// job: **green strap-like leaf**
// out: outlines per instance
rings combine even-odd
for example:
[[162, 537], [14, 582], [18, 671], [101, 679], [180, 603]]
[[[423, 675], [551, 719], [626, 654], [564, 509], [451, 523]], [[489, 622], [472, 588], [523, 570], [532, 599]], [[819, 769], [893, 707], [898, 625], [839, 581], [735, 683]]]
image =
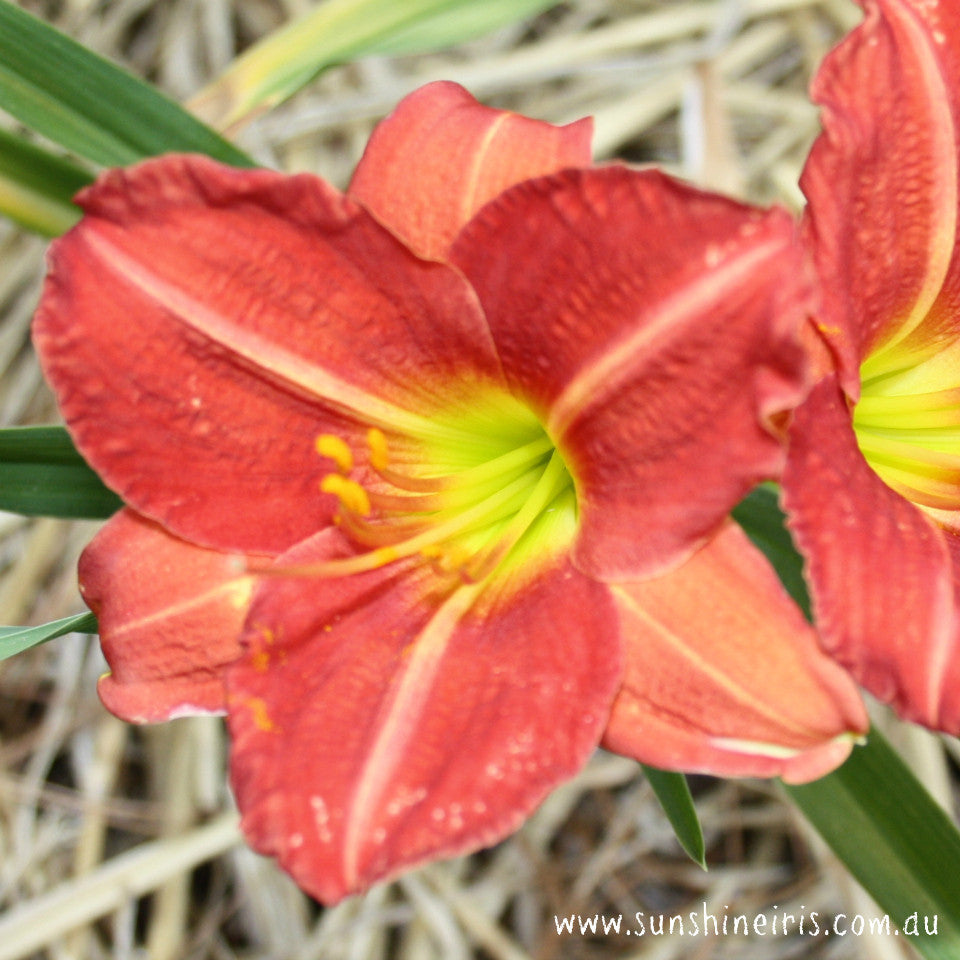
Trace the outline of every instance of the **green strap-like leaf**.
[[450, 0], [436, 13], [419, 19], [405, 28], [396, 29], [378, 42], [372, 53], [384, 56], [408, 55], [438, 50], [491, 32], [501, 27], [538, 14], [556, 5], [557, 0], [484, 0], [480, 2], [465, 0]]
[[698, 864], [705, 869], [705, 850], [703, 834], [687, 781], [683, 774], [670, 772], [643, 765], [644, 773], [673, 828], [679, 842], [686, 853]]
[[77, 191], [91, 181], [92, 175], [87, 171], [54, 155], [19, 137], [0, 129], [0, 212], [28, 229], [46, 236], [56, 236], [68, 230], [80, 217], [80, 211], [71, 201]]
[[810, 615], [810, 601], [803, 575], [803, 561], [795, 549], [791, 538], [785, 527], [783, 513], [778, 506], [776, 489], [768, 484], [754, 489], [733, 511], [733, 517], [770, 561], [788, 592], [809, 619]]
[[123, 506], [120, 498], [106, 487], [76, 450], [63, 427], [19, 427], [0, 430], [0, 509], [27, 515], [37, 515], [79, 519], [106, 519]]
[[[855, 747], [848, 761], [838, 770], [808, 785], [785, 787], [792, 799], [871, 896], [903, 931], [902, 935], [926, 960], [960, 960], [960, 832], [877, 731], [872, 731], [865, 746]], [[736, 519], [769, 558], [788, 590], [809, 614], [809, 599], [802, 575], [802, 561], [794, 546], [772, 488], [758, 488], [733, 512]], [[924, 935], [924, 921], [932, 925], [936, 916], [937, 936]]]
[[0, 660], [8, 658], [47, 641], [64, 635], [71, 632], [96, 633], [98, 629], [97, 620], [91, 612], [68, 617], [35, 627], [0, 627]]
[[960, 956], [960, 833], [878, 732], [872, 731], [865, 747], [856, 748], [842, 768], [812, 784], [786, 787], [788, 794], [848, 868], [922, 956], [931, 960], [958, 960]]
[[332, 64], [371, 55], [422, 52], [465, 40], [554, 6], [554, 0], [386, 0], [324, 0], [314, 11], [278, 30], [243, 54], [216, 80], [190, 101], [199, 116], [224, 131], [257, 113], [273, 107], [305, 85], [324, 68]]
[[149, 156], [175, 151], [204, 153], [235, 166], [253, 165], [248, 157], [174, 103], [143, 82], [105, 60], [5, 0], [0, 0], [0, 106], [26, 125], [82, 157], [102, 165], [126, 165]]

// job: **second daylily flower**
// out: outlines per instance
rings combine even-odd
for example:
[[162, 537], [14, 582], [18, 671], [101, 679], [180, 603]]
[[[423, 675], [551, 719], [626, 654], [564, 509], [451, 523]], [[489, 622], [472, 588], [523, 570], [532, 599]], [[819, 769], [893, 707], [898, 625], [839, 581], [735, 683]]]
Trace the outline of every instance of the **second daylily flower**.
[[[414, 93], [376, 132], [346, 196], [314, 177], [227, 169], [200, 158], [170, 157], [108, 174], [82, 196], [84, 221], [55, 246], [34, 337], [77, 446], [131, 507], [108, 523], [81, 561], [81, 588], [99, 617], [111, 674], [100, 684], [104, 702], [121, 716], [146, 722], [197, 711], [227, 711], [233, 740], [232, 777], [247, 836], [321, 900], [334, 900], [412, 864], [492, 842], [514, 828], [547, 791], [580, 768], [598, 742], [663, 767], [811, 778], [839, 763], [865, 720], [852, 682], [818, 651], [809, 630], [740, 532], [723, 524], [731, 505], [781, 466], [782, 448], [773, 425], [805, 388], [804, 359], [795, 336], [809, 293], [790, 218], [699, 193], [653, 172], [589, 167], [588, 124], [560, 129], [482, 107], [455, 85], [438, 84]], [[713, 544], [670, 574], [713, 536]]]
[[802, 182], [809, 201], [805, 234], [815, 257], [824, 298], [816, 323], [824, 343], [819, 381], [795, 417], [784, 483], [785, 501], [800, 549], [805, 552], [819, 630], [826, 646], [865, 686], [907, 718], [955, 734], [960, 732], [960, 357], [960, 242], [958, 238], [960, 171], [960, 9], [955, 4], [908, 0], [865, 0], [866, 19], [826, 60], [814, 85], [814, 97], [824, 105], [824, 130], [808, 161]]

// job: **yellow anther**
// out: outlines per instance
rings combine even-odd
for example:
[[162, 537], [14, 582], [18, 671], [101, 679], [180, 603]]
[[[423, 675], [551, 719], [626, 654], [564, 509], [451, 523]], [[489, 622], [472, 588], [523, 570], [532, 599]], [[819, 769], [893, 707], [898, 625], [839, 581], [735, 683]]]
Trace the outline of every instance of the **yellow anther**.
[[341, 472], [345, 474], [350, 472], [354, 465], [353, 455], [349, 447], [343, 439], [335, 435], [329, 434], [321, 434], [316, 438], [315, 447], [318, 453], [333, 460]]
[[321, 480], [320, 487], [322, 492], [335, 495], [346, 510], [352, 513], [365, 517], [369, 515], [371, 511], [370, 499], [365, 489], [356, 482], [338, 474], [328, 474]]
[[389, 462], [389, 456], [386, 438], [382, 431], [376, 428], [369, 428], [367, 435], [367, 439], [370, 452], [370, 460], [371, 464], [375, 470], [380, 471], [387, 469]]

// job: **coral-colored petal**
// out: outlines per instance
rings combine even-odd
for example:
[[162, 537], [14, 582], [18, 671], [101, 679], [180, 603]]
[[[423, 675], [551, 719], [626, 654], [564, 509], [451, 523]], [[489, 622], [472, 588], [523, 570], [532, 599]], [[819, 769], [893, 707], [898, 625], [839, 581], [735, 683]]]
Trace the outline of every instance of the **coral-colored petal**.
[[241, 654], [240, 635], [253, 590], [254, 578], [237, 570], [237, 557], [201, 549], [169, 535], [159, 526], [127, 509], [110, 519], [84, 551], [79, 568], [80, 588], [87, 603], [98, 617], [103, 650], [112, 671], [99, 680], [99, 694], [110, 711], [130, 722], [156, 722], [194, 713], [224, 712], [226, 708], [223, 669]]
[[881, 344], [918, 347], [954, 329], [960, 305], [960, 255], [955, 248], [957, 233], [960, 99], [960, 8], [957, 4], [898, 0], [865, 0], [866, 19], [825, 61], [812, 87], [813, 98], [822, 104], [824, 133], [814, 146], [801, 181], [810, 203], [808, 227], [823, 286], [824, 305], [820, 324], [841, 359], [844, 386], [856, 398], [856, 374], [860, 361]]
[[834, 377], [821, 382], [795, 414], [783, 483], [785, 504], [797, 545], [806, 558], [817, 623], [823, 645], [863, 686], [911, 720], [954, 733], [960, 732], [960, 613], [957, 602], [957, 567], [951, 556], [949, 535], [920, 510], [882, 482], [860, 454], [851, 424], [851, 416]]
[[319, 432], [351, 435], [360, 420], [407, 434], [432, 433], [431, 410], [456, 406], [478, 381], [500, 380], [499, 365], [473, 293], [455, 270], [417, 260], [366, 212], [315, 177], [229, 169], [202, 158], [173, 156], [106, 174], [79, 198], [87, 213], [80, 225], [53, 246], [50, 274], [34, 327], [35, 341], [75, 441], [99, 474], [134, 507], [190, 541], [225, 549], [278, 553], [324, 526], [333, 503], [317, 492], [317, 482], [333, 465], [317, 456], [313, 443]]
[[407, 97], [375, 130], [347, 191], [417, 252], [428, 258], [444, 258], [454, 236], [481, 206], [514, 183], [569, 167], [589, 165], [592, 122], [588, 119], [561, 127], [480, 105], [466, 90], [454, 83], [440, 82], [427, 85]]
[[[426, 564], [386, 568], [335, 582], [290, 578], [266, 583], [259, 590], [248, 620], [247, 655], [229, 673], [230, 724], [233, 737], [232, 779], [247, 836], [255, 848], [276, 857], [306, 891], [329, 903], [417, 863], [491, 844], [516, 827], [549, 790], [581, 767], [600, 738], [621, 672], [616, 616], [606, 588], [575, 573], [561, 554], [544, 560], [536, 575], [520, 585], [494, 577], [491, 585], [449, 591]], [[349, 550], [330, 529], [287, 555], [281, 563], [343, 555]]]
[[660, 573], [682, 561], [717, 528], [732, 506], [759, 480], [782, 466], [782, 446], [770, 424], [775, 415], [801, 399], [806, 369], [798, 335], [809, 290], [791, 220], [783, 212], [758, 210], [700, 192], [654, 172], [610, 167], [591, 171], [569, 171], [519, 185], [488, 205], [462, 232], [451, 257], [472, 282], [485, 308], [508, 381], [540, 411], [575, 478], [582, 525], [574, 562], [589, 575], [615, 580]]
[[869, 722], [853, 681], [818, 648], [813, 630], [783, 589], [768, 563], [732, 522], [684, 566], [660, 579], [611, 586], [621, 612], [626, 660], [625, 678], [611, 715], [603, 746], [662, 768], [729, 776], [781, 776], [794, 783], [825, 775], [846, 757], [856, 736], [866, 731]]

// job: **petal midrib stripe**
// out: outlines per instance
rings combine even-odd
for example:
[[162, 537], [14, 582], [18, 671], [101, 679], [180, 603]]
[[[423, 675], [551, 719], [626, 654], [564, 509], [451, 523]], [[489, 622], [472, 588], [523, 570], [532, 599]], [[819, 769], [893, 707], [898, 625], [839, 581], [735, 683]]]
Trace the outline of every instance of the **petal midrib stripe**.
[[640, 620], [654, 630], [689, 663], [704, 674], [741, 704], [755, 712], [760, 717], [805, 739], [817, 735], [815, 731], [795, 721], [785, 714], [777, 712], [753, 695], [743, 686], [715, 667], [702, 657], [679, 636], [654, 619], [625, 591], [612, 584], [609, 589], [618, 597], [618, 601]]
[[928, 120], [918, 119], [929, 133], [932, 143], [931, 164], [935, 180], [930, 192], [938, 197], [934, 206], [939, 218], [929, 233], [927, 248], [927, 269], [925, 278], [909, 316], [870, 357], [872, 363], [902, 342], [922, 323], [938, 297], [952, 261], [957, 237], [958, 199], [957, 157], [958, 153], [957, 131], [950, 105], [955, 99], [938, 68], [937, 50], [929, 30], [918, 21], [918, 16], [893, 4], [885, 4], [884, 17], [896, 22], [906, 40], [904, 45], [914, 52], [913, 68], [928, 92], [923, 101], [930, 112]]
[[173, 603], [152, 612], [124, 622], [113, 628], [111, 634], [115, 638], [174, 617], [190, 613], [224, 599], [239, 606], [247, 603], [252, 592], [255, 577], [244, 575], [217, 585], [212, 588], [187, 599]]
[[92, 230], [84, 233], [84, 241], [104, 266], [173, 316], [180, 322], [237, 357], [268, 381], [279, 382], [339, 412], [386, 430], [424, 436], [436, 433], [436, 425], [429, 420], [382, 399], [336, 376], [326, 369], [308, 361], [274, 341], [242, 327], [231, 317], [223, 314], [160, 276], [145, 263], [132, 256], [100, 233]]
[[642, 324], [625, 325], [627, 333], [611, 342], [605, 351], [579, 370], [552, 404], [547, 425], [548, 434], [557, 442], [579, 418], [595, 407], [608, 403], [608, 398], [621, 392], [630, 379], [648, 365], [652, 356], [647, 348], [672, 330], [681, 335], [687, 328], [688, 322], [706, 313], [710, 305], [721, 300], [730, 292], [749, 280], [754, 271], [765, 261], [781, 254], [788, 241], [781, 237], [754, 246], [665, 299], [658, 309], [643, 313]]
[[344, 874], [348, 887], [353, 888], [362, 880], [362, 856], [370, 841], [372, 821], [381, 809], [385, 791], [391, 786], [395, 770], [405, 761], [411, 743], [416, 741], [420, 721], [429, 702], [436, 678], [452, 637], [461, 621], [483, 588], [483, 583], [458, 589], [437, 612], [404, 650], [403, 670], [395, 676], [388, 695], [375, 721], [377, 732], [364, 761], [362, 773], [353, 794], [347, 819], [344, 842]]

